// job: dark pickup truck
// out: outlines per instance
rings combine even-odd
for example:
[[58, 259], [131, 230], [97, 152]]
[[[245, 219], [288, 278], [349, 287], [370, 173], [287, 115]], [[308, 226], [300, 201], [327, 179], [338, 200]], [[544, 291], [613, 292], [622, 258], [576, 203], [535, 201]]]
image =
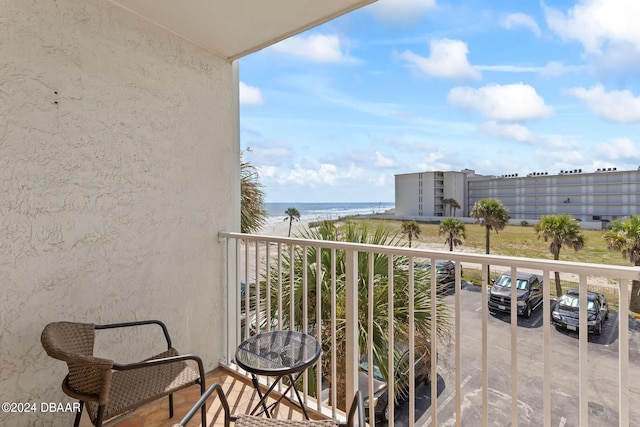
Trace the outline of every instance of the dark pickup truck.
[[[542, 304], [543, 296], [542, 292], [543, 280], [541, 276], [531, 273], [517, 272], [517, 314], [530, 317], [532, 311]], [[511, 308], [511, 276], [510, 272], [506, 272], [497, 280], [489, 290], [488, 307], [490, 311], [510, 312]]]

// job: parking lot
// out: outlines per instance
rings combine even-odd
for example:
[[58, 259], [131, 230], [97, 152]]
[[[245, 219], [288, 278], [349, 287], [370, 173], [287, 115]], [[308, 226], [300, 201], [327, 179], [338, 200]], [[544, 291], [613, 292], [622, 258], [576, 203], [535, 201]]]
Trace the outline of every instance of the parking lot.
[[[589, 426], [593, 427], [618, 425], [618, 313], [612, 310], [600, 336], [590, 336], [588, 346], [588, 386]], [[462, 425], [477, 426], [482, 416], [482, 309], [484, 304], [479, 287], [464, 283], [461, 293], [462, 407]], [[518, 318], [518, 408], [519, 426], [543, 426], [543, 328], [542, 307], [538, 307], [528, 319]], [[551, 327], [551, 413], [553, 426], [566, 427], [579, 426], [578, 349], [578, 333], [560, 330]], [[510, 314], [489, 314], [488, 328], [489, 388], [489, 425], [500, 426], [511, 425], [511, 335]], [[454, 343], [447, 348], [439, 348], [437, 415], [437, 426], [455, 426], [455, 380]], [[633, 402], [640, 397], [640, 320], [630, 319], [629, 343], [630, 359], [629, 378], [631, 407], [630, 419], [640, 425], [640, 407]], [[420, 385], [416, 390], [416, 426], [432, 426], [430, 386]], [[403, 403], [396, 410], [395, 426], [408, 426], [408, 403]], [[448, 294], [447, 298], [453, 310], [454, 296]]]

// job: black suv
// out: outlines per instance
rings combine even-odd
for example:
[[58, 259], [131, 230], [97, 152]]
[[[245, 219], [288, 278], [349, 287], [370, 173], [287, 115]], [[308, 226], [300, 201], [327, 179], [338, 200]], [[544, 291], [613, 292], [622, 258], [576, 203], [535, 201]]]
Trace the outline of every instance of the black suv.
[[[552, 321], [555, 326], [564, 328], [574, 331], [578, 331], [579, 327], [579, 291], [576, 289], [571, 289], [561, 296], [554, 308], [552, 312]], [[602, 331], [603, 323], [607, 320], [609, 312], [605, 296], [599, 293], [587, 291], [587, 310], [588, 316], [587, 320], [588, 334], [600, 335]]]
[[[531, 273], [518, 272], [516, 277], [517, 287], [517, 314], [529, 318], [533, 310], [542, 304], [543, 296], [542, 291], [543, 281], [541, 276]], [[488, 307], [490, 311], [510, 312], [511, 308], [511, 276], [510, 272], [506, 272], [497, 280], [489, 290]]]
[[[372, 373], [374, 378], [373, 395], [371, 399], [368, 392], [368, 377], [369, 369], [367, 357], [363, 355], [360, 361], [359, 384], [359, 389], [362, 393], [365, 410], [365, 416], [369, 418], [369, 405], [373, 404], [376, 418], [386, 422], [389, 421], [389, 403], [388, 386], [384, 381], [380, 368], [374, 356], [373, 367]], [[408, 399], [409, 387], [409, 346], [396, 344], [396, 352], [394, 366], [395, 371], [396, 393], [396, 404]], [[415, 382], [416, 386], [422, 383], [430, 383], [431, 365], [431, 358], [430, 353], [419, 346], [415, 348], [414, 356], [415, 370]]]
[[[439, 292], [445, 292], [455, 287], [455, 265], [452, 261], [444, 260], [436, 260], [436, 278]], [[431, 261], [420, 263], [416, 263], [416, 267], [423, 269], [430, 273], [431, 271]], [[461, 274], [462, 276], [462, 269]]]

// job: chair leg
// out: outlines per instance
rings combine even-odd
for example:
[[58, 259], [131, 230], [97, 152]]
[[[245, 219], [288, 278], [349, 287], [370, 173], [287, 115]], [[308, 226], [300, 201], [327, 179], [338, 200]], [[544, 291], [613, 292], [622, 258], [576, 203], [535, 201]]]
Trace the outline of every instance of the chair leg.
[[169, 417], [170, 419], [173, 418], [174, 414], [173, 395], [174, 394], [170, 394], [169, 397]]
[[[202, 427], [207, 427], [206, 420], [206, 401], [202, 403], [201, 412], [201, 419]], [[201, 390], [201, 396], [203, 396], [206, 392], [205, 388], [205, 384], [204, 380], [199, 381], [199, 382]]]
[[103, 417], [104, 415], [105, 405], [100, 405], [98, 409], [98, 412], [97, 417], [95, 423], [95, 427], [102, 427]]
[[84, 403], [83, 401], [79, 401], [80, 405], [79, 411], [76, 414], [75, 420], [74, 423], [74, 427], [79, 427], [83, 409]]

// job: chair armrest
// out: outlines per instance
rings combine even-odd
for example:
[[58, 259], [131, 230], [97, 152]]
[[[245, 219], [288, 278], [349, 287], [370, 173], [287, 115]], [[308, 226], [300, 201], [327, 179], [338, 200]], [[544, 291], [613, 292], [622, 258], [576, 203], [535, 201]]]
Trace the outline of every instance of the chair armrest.
[[205, 402], [211, 395], [215, 391], [216, 391], [221, 401], [224, 410], [225, 416], [225, 427], [229, 427], [231, 419], [229, 405], [222, 388], [219, 384], [214, 384], [209, 387], [201, 397], [187, 413], [178, 424], [174, 424], [174, 427], [184, 427], [199, 410]]
[[201, 380], [204, 385], [205, 374], [202, 360], [199, 356], [191, 354], [181, 355], [157, 359], [152, 359], [133, 363], [125, 364], [113, 363], [112, 369], [122, 371], [137, 369], [153, 366], [191, 360], [195, 361], [198, 365], [199, 372]]
[[[342, 424], [341, 426], [354, 427], [354, 426], [361, 427], [365, 427], [366, 423], [364, 409], [364, 403], [362, 393], [358, 390], [355, 395], [350, 408], [346, 424]], [[357, 417], [355, 421], [353, 417]]]
[[145, 325], [156, 324], [162, 328], [167, 344], [169, 350], [172, 345], [170, 337], [166, 325], [162, 322], [158, 320], [144, 320], [142, 321], [138, 321], [119, 323], [100, 325], [94, 325], [96, 330], [106, 329], [110, 329], [128, 327]]

